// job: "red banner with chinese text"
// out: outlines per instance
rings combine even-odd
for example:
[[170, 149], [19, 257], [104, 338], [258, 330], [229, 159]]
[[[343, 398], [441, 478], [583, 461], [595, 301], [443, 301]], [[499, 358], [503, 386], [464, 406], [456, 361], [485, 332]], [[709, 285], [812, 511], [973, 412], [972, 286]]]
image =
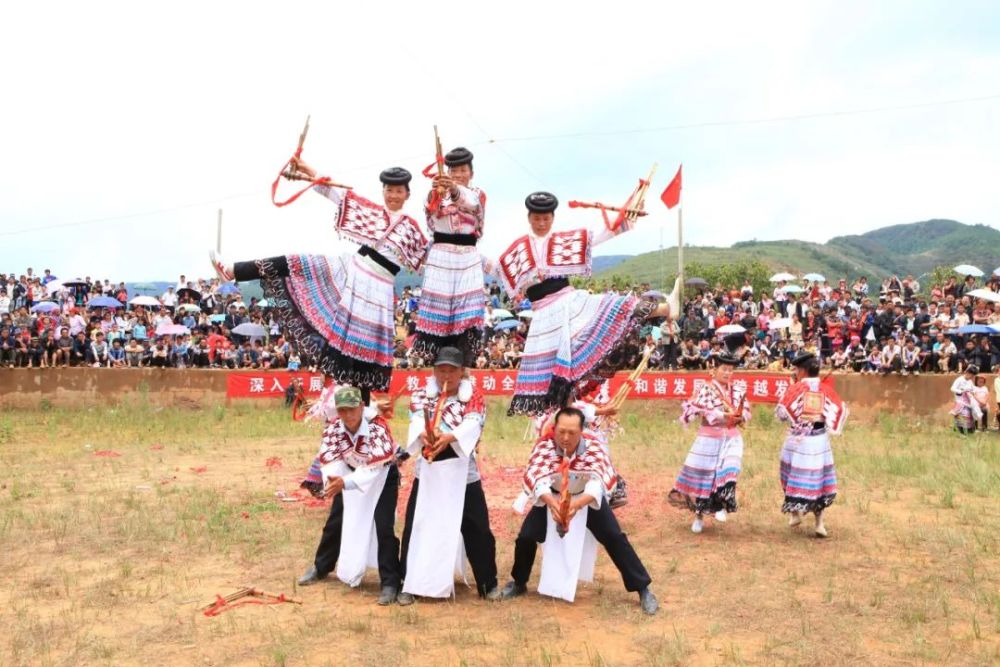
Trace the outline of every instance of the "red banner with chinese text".
[[[302, 377], [307, 396], [319, 395], [324, 382], [323, 374], [281, 372], [233, 372], [227, 377], [227, 397], [235, 398], [282, 397], [292, 377]], [[643, 399], [678, 400], [690, 398], [711, 376], [707, 373], [649, 372], [641, 376], [630, 394], [630, 399]], [[746, 389], [748, 400], [752, 402], [777, 403], [793, 381], [790, 375], [767, 373], [752, 373], [736, 372], [733, 382]], [[509, 396], [513, 394], [517, 371], [494, 371], [470, 370], [470, 377], [486, 396]], [[415, 371], [397, 370], [393, 373], [389, 394], [407, 394], [425, 386], [431, 374], [429, 369]], [[602, 386], [600, 400], [605, 400], [615, 395], [629, 375], [623, 371]]]

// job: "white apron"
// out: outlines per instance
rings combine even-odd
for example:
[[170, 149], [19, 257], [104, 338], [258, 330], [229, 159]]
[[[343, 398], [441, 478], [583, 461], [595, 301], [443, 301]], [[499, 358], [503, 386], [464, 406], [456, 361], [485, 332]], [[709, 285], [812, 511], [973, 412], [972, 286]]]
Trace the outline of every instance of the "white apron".
[[420, 472], [420, 483], [414, 514], [406, 566], [406, 579], [402, 591], [415, 595], [434, 598], [447, 598], [454, 594], [455, 573], [464, 576], [465, 552], [461, 531], [469, 458], [459, 457], [422, 465]]
[[540, 594], [573, 602], [578, 581], [592, 582], [593, 578], [597, 543], [592, 533], [588, 530], [586, 525], [589, 508], [585, 507], [576, 513], [565, 536], [559, 538], [551, 510], [546, 509], [547, 530], [543, 550], [541, 573], [538, 588]]
[[378, 568], [377, 549], [378, 545], [374, 522], [374, 514], [376, 506], [386, 483], [389, 467], [384, 465], [367, 492], [363, 492], [359, 489], [342, 491], [344, 508], [341, 545], [336, 568], [336, 577], [351, 587], [357, 587], [361, 582], [368, 567]]

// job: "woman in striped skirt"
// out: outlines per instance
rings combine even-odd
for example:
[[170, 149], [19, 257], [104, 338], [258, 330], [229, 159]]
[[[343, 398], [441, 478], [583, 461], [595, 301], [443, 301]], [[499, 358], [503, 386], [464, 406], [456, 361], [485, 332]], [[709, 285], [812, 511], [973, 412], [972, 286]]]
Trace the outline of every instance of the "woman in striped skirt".
[[[415, 272], [421, 268], [427, 253], [427, 241], [416, 221], [401, 211], [409, 195], [410, 172], [394, 166], [380, 173], [384, 206], [360, 197], [351, 191], [318, 184], [314, 189], [334, 202], [339, 208], [335, 224], [338, 234], [360, 244], [359, 252], [335, 257], [319, 255], [287, 255], [227, 265], [212, 253], [212, 263], [221, 279], [243, 281], [259, 279], [266, 297], [295, 344], [311, 358], [312, 362], [339, 384], [352, 384], [367, 392], [388, 390], [393, 365], [394, 317], [394, 278], [402, 266]], [[314, 180], [317, 172], [300, 160], [295, 160], [296, 170]]]
[[558, 200], [550, 192], [536, 192], [526, 198], [531, 233], [514, 241], [492, 269], [512, 299], [524, 293], [531, 302], [533, 314], [520, 363], [513, 398], [507, 414], [539, 415], [565, 406], [574, 397], [585, 395], [610, 374], [625, 367], [630, 359], [629, 350], [638, 350], [638, 332], [647, 318], [670, 317], [678, 312], [678, 283], [664, 304], [630, 295], [595, 294], [573, 288], [569, 283], [569, 277], [591, 275], [591, 248], [621, 233], [625, 228], [611, 229], [604, 225], [597, 231], [582, 229], [556, 232], [552, 231]]
[[776, 408], [777, 418], [789, 423], [789, 431], [780, 455], [780, 478], [784, 496], [782, 512], [790, 514], [789, 527], [799, 526], [805, 513], [813, 513], [815, 517], [814, 535], [822, 538], [828, 535], [823, 518], [824, 510], [833, 503], [837, 493], [837, 479], [829, 434], [839, 435], [847, 418], [847, 408], [830, 383], [819, 378], [820, 366], [814, 354], [805, 352], [792, 359], [797, 382], [787, 390]]
[[712, 379], [696, 390], [693, 399], [682, 404], [681, 422], [686, 425], [697, 419], [701, 420], [697, 436], [688, 454], [668, 499], [675, 506], [693, 511], [695, 515], [691, 528], [693, 533], [703, 532], [705, 515], [713, 513], [717, 522], [726, 522], [729, 513], [737, 511], [736, 485], [741, 469], [744, 444], [740, 427], [750, 421], [751, 411], [744, 387], [739, 387], [732, 382], [733, 372], [739, 360], [727, 351], [716, 357], [717, 365]]

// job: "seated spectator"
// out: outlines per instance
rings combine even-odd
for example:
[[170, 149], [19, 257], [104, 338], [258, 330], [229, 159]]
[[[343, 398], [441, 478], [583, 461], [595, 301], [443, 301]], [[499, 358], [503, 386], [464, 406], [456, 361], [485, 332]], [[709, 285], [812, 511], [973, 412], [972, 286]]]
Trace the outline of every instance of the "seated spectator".
[[878, 344], [873, 344], [866, 357], [866, 365], [863, 373], [870, 374], [876, 374], [881, 371], [882, 361], [882, 351]]
[[142, 347], [136, 339], [133, 336], [125, 347], [126, 359], [126, 365], [129, 367], [140, 367], [142, 363]]
[[88, 363], [95, 367], [109, 366], [109, 359], [108, 354], [109, 350], [103, 332], [98, 331], [93, 342], [91, 342], [89, 352]]
[[115, 368], [123, 368], [127, 365], [125, 349], [122, 346], [122, 342], [120, 338], [115, 338], [112, 342], [108, 354], [109, 366]]
[[958, 366], [958, 351], [954, 341], [949, 338], [943, 333], [938, 333], [938, 341], [934, 344], [934, 348], [937, 354], [938, 368], [939, 372], [954, 372]]
[[165, 368], [169, 366], [171, 352], [169, 344], [165, 342], [164, 337], [159, 337], [151, 347], [151, 352], [149, 362], [149, 366], [157, 368]]
[[905, 345], [901, 351], [901, 373], [904, 375], [911, 374], [919, 375], [921, 362], [920, 351], [915, 345], [915, 342], [911, 336], [907, 340]]
[[881, 354], [881, 363], [880, 370], [883, 375], [887, 375], [893, 372], [900, 372], [902, 367], [901, 349], [897, 342], [894, 338], [886, 338], [883, 342]]

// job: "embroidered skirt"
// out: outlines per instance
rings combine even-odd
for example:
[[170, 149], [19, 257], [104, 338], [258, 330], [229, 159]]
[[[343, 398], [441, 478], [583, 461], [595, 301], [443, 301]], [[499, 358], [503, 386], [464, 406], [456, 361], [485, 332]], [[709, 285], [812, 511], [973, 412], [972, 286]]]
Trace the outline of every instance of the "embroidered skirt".
[[784, 494], [783, 513], [797, 512], [802, 513], [812, 512], [818, 513], [833, 503], [837, 493], [837, 478], [829, 435], [825, 433], [804, 436], [789, 435], [786, 439], [780, 454], [780, 479]]
[[515, 393], [507, 414], [542, 414], [549, 410], [561, 408], [574, 392], [583, 393], [584, 386], [594, 382], [601, 382], [616, 371], [624, 369], [628, 360], [624, 349], [656, 306], [653, 302], [630, 296], [594, 294], [568, 287], [542, 299], [533, 305], [533, 315], [518, 371]]
[[700, 431], [688, 454], [668, 499], [673, 505], [699, 513], [712, 513], [722, 510], [733, 512], [737, 511], [736, 484], [741, 469], [743, 450], [743, 439], [738, 429], [721, 429], [721, 435], [705, 435]]
[[293, 341], [324, 372], [337, 382], [375, 391], [387, 391], [391, 377], [394, 330], [393, 307], [394, 285], [393, 274], [357, 253], [337, 257], [314, 255], [293, 255], [257, 262], [264, 292]]
[[446, 243], [435, 243], [431, 247], [426, 260], [416, 321], [417, 338], [414, 344], [414, 349], [431, 359], [442, 346], [453, 346], [463, 350], [466, 366], [473, 367], [480, 350], [485, 313], [484, 280], [481, 256], [475, 247], [454, 245]]

